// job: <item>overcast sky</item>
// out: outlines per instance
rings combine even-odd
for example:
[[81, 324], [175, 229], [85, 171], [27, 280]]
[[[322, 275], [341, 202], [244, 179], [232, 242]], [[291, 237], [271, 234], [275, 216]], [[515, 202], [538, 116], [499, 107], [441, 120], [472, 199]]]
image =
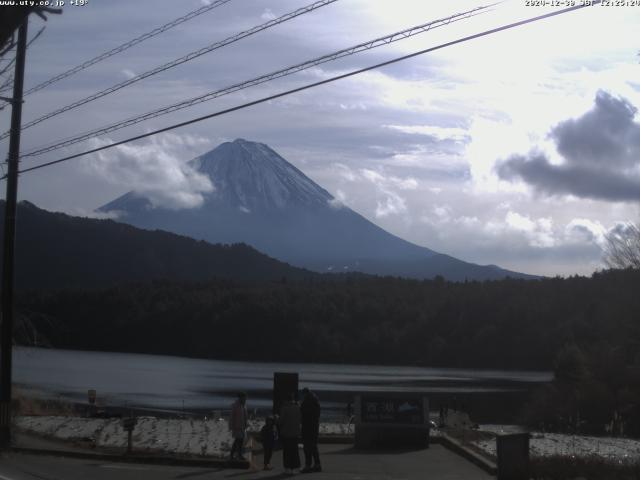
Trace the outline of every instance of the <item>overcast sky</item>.
[[[624, 222], [640, 220], [640, 78], [640, 7], [595, 6], [441, 50], [374, 71], [183, 128], [122, 148], [20, 176], [19, 195], [45, 209], [84, 215], [131, 189], [144, 192], [174, 208], [192, 208], [209, 186], [185, 167], [185, 162], [225, 141], [242, 138], [266, 143], [345, 204], [391, 232], [412, 242], [469, 261], [543, 275], [588, 274], [601, 267], [601, 246], [606, 233]], [[211, 91], [374, 38], [481, 5], [478, 0], [447, 2], [408, 0], [341, 0], [208, 54], [23, 131], [23, 151]], [[311, 3], [300, 0], [235, 0], [26, 98], [23, 115], [25, 122], [212, 43]], [[50, 17], [44, 34], [29, 48], [25, 87], [29, 87], [199, 7], [208, 0], [91, 0], [83, 7], [65, 6], [63, 15]], [[404, 40], [148, 121], [93, 141], [24, 161], [24, 167], [178, 122], [508, 23], [554, 10], [514, 0], [488, 13]], [[33, 36], [45, 23], [34, 16], [29, 27]], [[9, 108], [0, 112], [2, 132], [9, 126]]]

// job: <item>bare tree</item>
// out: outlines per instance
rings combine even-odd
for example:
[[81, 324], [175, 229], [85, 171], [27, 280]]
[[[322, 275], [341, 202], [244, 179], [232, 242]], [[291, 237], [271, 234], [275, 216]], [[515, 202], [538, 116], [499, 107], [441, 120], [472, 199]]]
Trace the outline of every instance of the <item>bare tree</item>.
[[622, 269], [631, 268], [640, 269], [640, 225], [632, 223], [627, 223], [616, 228], [606, 236], [606, 244], [604, 247], [604, 262], [608, 268]]

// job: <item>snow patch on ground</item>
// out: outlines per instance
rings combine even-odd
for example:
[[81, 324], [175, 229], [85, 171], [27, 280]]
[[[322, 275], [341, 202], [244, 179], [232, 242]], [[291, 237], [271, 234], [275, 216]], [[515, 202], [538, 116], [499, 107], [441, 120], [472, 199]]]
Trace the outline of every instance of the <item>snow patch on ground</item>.
[[[158, 452], [175, 454], [211, 456], [221, 457], [227, 453], [232, 440], [225, 420], [176, 419], [164, 419], [152, 417], [138, 417], [133, 433], [133, 445], [136, 451]], [[90, 442], [97, 448], [127, 448], [127, 432], [122, 428], [121, 419], [93, 419], [89, 418], [48, 416], [46, 417], [19, 417], [15, 425], [22, 430], [61, 440]]]
[[[530, 445], [530, 453], [532, 457], [542, 457], [558, 455], [565, 456], [588, 457], [599, 457], [609, 460], [640, 460], [640, 441], [626, 438], [610, 437], [601, 437], [581, 435], [570, 435], [551, 433], [531, 432]], [[480, 431], [495, 434], [515, 433], [522, 432], [521, 427], [502, 425], [480, 425]], [[496, 439], [473, 441], [474, 445], [490, 456], [496, 457]]]
[[[133, 448], [139, 452], [160, 453], [221, 457], [228, 456], [232, 440], [226, 419], [166, 419], [147, 416], [137, 417], [137, 423], [133, 431]], [[62, 416], [21, 416], [16, 419], [16, 426], [21, 430], [60, 440], [89, 443], [97, 448], [114, 449], [124, 449], [127, 445], [127, 433], [122, 427], [121, 418], [102, 419]], [[353, 426], [341, 423], [322, 423], [320, 429], [320, 435], [344, 435], [353, 433]], [[257, 433], [265, 423], [262, 419], [250, 421], [249, 432]]]

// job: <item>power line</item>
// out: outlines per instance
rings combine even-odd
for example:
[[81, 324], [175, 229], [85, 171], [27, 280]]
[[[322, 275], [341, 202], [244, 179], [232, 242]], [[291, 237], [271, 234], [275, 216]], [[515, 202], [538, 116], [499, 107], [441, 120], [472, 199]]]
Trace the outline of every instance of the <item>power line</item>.
[[[127, 143], [145, 138], [236, 111], [306, 90], [347, 78], [441, 49], [503, 31], [587, 7], [583, 4], [548, 13], [498, 27], [448, 42], [370, 66], [299, 87], [209, 114], [133, 137], [120, 141], [48, 162], [20, 170], [19, 173], [25, 173], [57, 164], [83, 156], [115, 147]], [[591, 5], [598, 5], [602, 0], [594, 0]], [[0, 180], [6, 179], [4, 175]]]
[[233, 93], [280, 78], [291, 75], [321, 64], [408, 38], [421, 33], [484, 13], [490, 8], [502, 2], [501, 2], [475, 8], [471, 10], [416, 26], [385, 36], [381, 37], [310, 60], [242, 82], [196, 97], [164, 107], [103, 127], [86, 132], [31, 151], [23, 154], [22, 158], [36, 156], [65, 147], [145, 121]]
[[11, 88], [13, 81], [13, 73], [10, 73], [0, 86], [0, 92], [11, 89]]
[[[14, 55], [7, 63], [0, 71], [0, 75], [4, 75], [5, 73], [9, 71], [15, 62], [16, 58]], [[0, 87], [0, 93], [4, 90], [9, 89], [4, 87]]]
[[[5, 90], [9, 90], [13, 81], [13, 76], [11, 75], [4, 81], [0, 87], [0, 93]], [[34, 41], [37, 40], [44, 31], [46, 27], [44, 25], [36, 34], [26, 45], [27, 50]], [[4, 75], [8, 70], [14, 63], [16, 61], [17, 55], [10, 60], [7, 65], [0, 70], [0, 76]], [[12, 102], [8, 102], [5, 104], [0, 106], [0, 111], [4, 109], [6, 105]], [[5, 101], [3, 97], [4, 102]]]
[[[242, 32], [212, 44], [148, 71], [70, 104], [42, 116], [23, 125], [23, 130], [42, 122], [48, 119], [105, 96], [151, 76], [192, 60], [212, 51], [218, 49], [264, 30], [285, 22], [304, 14], [338, 1], [339, 0], [319, 0], [309, 5], [298, 9]], [[0, 135], [0, 141], [9, 135], [8, 131]]]
[[203, 6], [185, 15], [139, 36], [121, 45], [101, 54], [43, 82], [27, 90], [23, 95], [26, 96], [83, 70], [99, 62], [124, 51], [142, 42], [160, 34], [172, 28], [229, 2], [230, 0], [217, 0], [209, 5]]
[[11, 36], [11, 38], [7, 40], [6, 46], [4, 45], [0, 45], [0, 57], [1, 57], [16, 46], [15, 37], [15, 31]]
[[[0, 71], [0, 76], [4, 75], [12, 66], [16, 62], [17, 55], [12, 57], [12, 58]], [[46, 28], [44, 25], [40, 29], [32, 39], [27, 43], [26, 48], [28, 49], [35, 40], [43, 33]], [[4, 91], [9, 90], [12, 88], [9, 84], [12, 82], [12, 78], [13, 72], [10, 77], [8, 82], [4, 82], [0, 88], [0, 93]]]

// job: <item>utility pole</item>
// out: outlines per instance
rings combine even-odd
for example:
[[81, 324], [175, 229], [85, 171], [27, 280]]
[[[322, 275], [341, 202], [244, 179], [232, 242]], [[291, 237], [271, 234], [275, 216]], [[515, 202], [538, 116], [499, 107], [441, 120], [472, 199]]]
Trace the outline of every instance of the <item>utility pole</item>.
[[14, 77], [10, 138], [8, 158], [8, 168], [4, 217], [3, 269], [2, 273], [1, 296], [0, 359], [0, 448], [5, 449], [9, 448], [11, 444], [12, 361], [13, 324], [14, 308], [14, 252], [16, 220], [18, 168], [20, 149], [21, 119], [23, 96], [23, 85], [27, 39], [28, 17], [27, 15], [19, 28]]

